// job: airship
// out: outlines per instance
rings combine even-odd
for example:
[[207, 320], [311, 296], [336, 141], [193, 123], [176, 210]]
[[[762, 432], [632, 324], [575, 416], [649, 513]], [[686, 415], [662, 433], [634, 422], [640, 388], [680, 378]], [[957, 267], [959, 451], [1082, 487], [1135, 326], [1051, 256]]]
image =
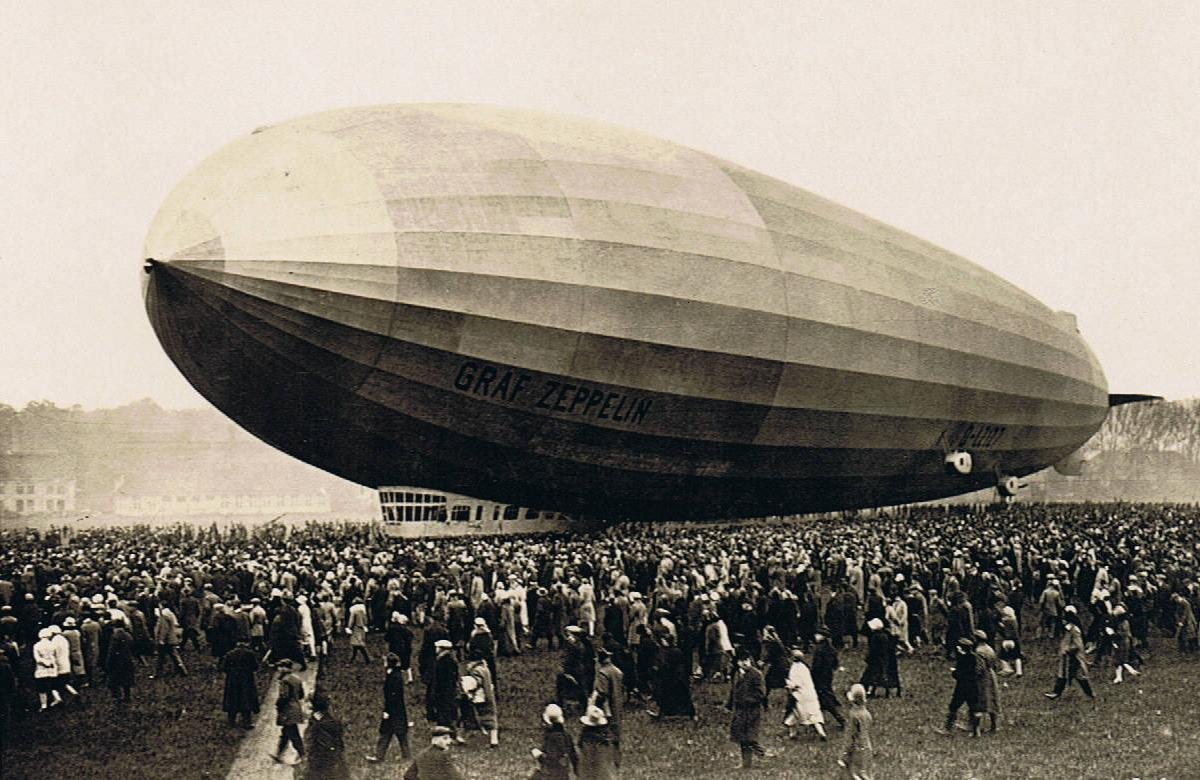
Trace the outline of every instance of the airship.
[[996, 275], [950, 252], [792, 185], [694, 149], [607, 124], [497, 106], [419, 104], [335, 110], [261, 128], [217, 151], [174, 188], [153, 220], [145, 245], [143, 285], [146, 312], [167, 355], [197, 391], [238, 424], [283, 452], [365, 486], [408, 484], [598, 518], [679, 519], [759, 517], [902, 504], [993, 488], [1013, 495], [1024, 476], [1056, 464], [1068, 471], [1113, 404], [1101, 367], [1068, 314], [1056, 312]]

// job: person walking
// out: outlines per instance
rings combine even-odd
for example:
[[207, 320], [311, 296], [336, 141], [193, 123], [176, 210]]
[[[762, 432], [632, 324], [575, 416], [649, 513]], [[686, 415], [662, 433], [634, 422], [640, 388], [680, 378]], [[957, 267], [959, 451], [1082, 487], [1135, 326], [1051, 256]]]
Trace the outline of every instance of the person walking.
[[986, 633], [976, 630], [975, 635], [976, 644], [973, 652], [976, 656], [977, 706], [975, 717], [976, 723], [981, 723], [983, 716], [987, 715], [989, 722], [988, 732], [997, 732], [1000, 707], [999, 688], [997, 678], [997, 654], [989, 642]]
[[361, 598], [356, 598], [348, 613], [346, 633], [350, 636], [351, 655], [350, 661], [361, 654], [365, 662], [370, 663], [370, 657], [367, 650], [366, 641], [368, 626], [367, 610], [365, 604]]
[[819, 699], [809, 666], [805, 662], [803, 652], [797, 648], [792, 650], [791, 657], [792, 661], [786, 680], [786, 689], [789, 695], [785, 711], [784, 724], [787, 728], [789, 739], [797, 739], [796, 726], [812, 726], [822, 741], [827, 741], [827, 736], [823, 726], [824, 720]]
[[845, 728], [846, 721], [841, 709], [839, 700], [833, 689], [833, 675], [839, 668], [839, 660], [837, 651], [832, 644], [830, 631], [828, 627], [821, 625], [814, 630], [814, 644], [812, 654], [811, 674], [822, 710], [829, 713], [841, 728]]
[[344, 724], [331, 713], [331, 701], [324, 691], [318, 690], [312, 696], [312, 714], [305, 732], [306, 751], [308, 764], [304, 780], [350, 780], [350, 773], [345, 761]]
[[974, 652], [974, 642], [969, 638], [960, 636], [955, 647], [956, 660], [952, 674], [955, 684], [947, 712], [944, 727], [935, 730], [942, 735], [952, 735], [959, 708], [965, 706], [968, 714], [969, 722], [969, 729], [973, 736], [978, 736], [978, 724], [974, 713], [979, 712], [978, 699], [977, 657]]
[[155, 623], [154, 635], [157, 653], [156, 676], [163, 676], [165, 662], [170, 659], [175, 669], [182, 675], [187, 675], [187, 671], [179, 652], [179, 647], [182, 640], [182, 631], [174, 614], [167, 605], [163, 605], [159, 611], [158, 617]]
[[866, 663], [860, 682], [867, 689], [869, 697], [874, 697], [880, 687], [884, 690], [885, 697], [890, 696], [890, 689], [894, 687], [900, 696], [900, 684], [896, 662], [896, 647], [894, 639], [887, 631], [882, 619], [872, 618], [866, 623], [870, 633], [868, 639]]
[[754, 664], [749, 648], [739, 648], [737, 666], [732, 683], [727, 707], [733, 712], [730, 728], [730, 740], [739, 745], [742, 759], [742, 768], [751, 769], [754, 755], [765, 757], [766, 752], [759, 742], [762, 717], [766, 706], [767, 692], [764, 677]]
[[[452, 641], [446, 639], [436, 641], [437, 656], [435, 660], [432, 684], [426, 693], [426, 717], [431, 723], [450, 729], [456, 728], [458, 717], [460, 682], [459, 668]], [[465, 742], [461, 735], [456, 735], [456, 741]]]
[[623, 672], [613, 662], [612, 652], [602, 647], [597, 650], [598, 664], [594, 680], [594, 687], [588, 705], [599, 706], [604, 712], [619, 750], [621, 737], [621, 726], [626, 695]]
[[546, 706], [542, 714], [543, 728], [542, 743], [541, 747], [532, 749], [531, 754], [538, 765], [530, 780], [570, 780], [572, 773], [577, 769], [579, 758], [575, 746], [565, 728], [563, 711], [557, 704], [551, 703]]
[[867, 693], [862, 684], [854, 684], [847, 693], [847, 698], [850, 704], [846, 730], [847, 734], [846, 748], [838, 761], [842, 776], [848, 780], [873, 780], [873, 750], [870, 736], [873, 724], [873, 718], [866, 706]]
[[120, 620], [110, 618], [109, 624], [113, 627], [108, 643], [106, 661], [106, 678], [107, 684], [115, 700], [127, 702], [131, 701], [131, 690], [135, 683], [135, 656], [133, 646], [133, 639]]
[[494, 686], [486, 659], [473, 652], [464, 668], [465, 673], [462, 679], [463, 696], [462, 709], [462, 721], [467, 721], [472, 718], [476, 726], [489, 736], [489, 747], [494, 748], [498, 747], [498, 712]]
[[385, 660], [384, 705], [379, 728], [379, 734], [374, 753], [366, 756], [367, 761], [373, 763], [381, 762], [385, 758], [392, 739], [395, 738], [399, 745], [402, 759], [407, 760], [412, 758], [408, 737], [409, 726], [405, 696], [405, 684], [407, 680], [407, 671], [403, 667], [402, 659], [394, 653], [389, 653]]
[[302, 703], [306, 695], [302, 682], [295, 672], [299, 665], [297, 661], [290, 659], [283, 659], [278, 662], [279, 678], [279, 690], [276, 702], [276, 725], [282, 727], [276, 750], [271, 756], [277, 763], [284, 763], [283, 754], [289, 743], [293, 746], [298, 755], [298, 760], [304, 760], [305, 748], [299, 732], [299, 724], [304, 721]]
[[576, 771], [578, 780], [620, 780], [620, 753], [606, 717], [600, 708], [594, 706], [588, 708], [586, 713], [580, 718], [582, 727], [577, 748], [578, 760]]
[[226, 713], [229, 725], [250, 729], [252, 716], [259, 711], [259, 699], [255, 674], [259, 667], [258, 653], [251, 649], [249, 641], [244, 638], [238, 641], [233, 649], [227, 653], [225, 661], [225, 681], [223, 697], [223, 709]]
[[62, 703], [62, 697], [56, 688], [57, 670], [56, 654], [51, 632], [49, 628], [43, 628], [37, 633], [38, 641], [33, 644], [32, 653], [34, 668], [33, 674], [41, 711], [45, 711], [50, 706], [56, 706]]
[[1090, 683], [1083, 639], [1079, 626], [1073, 622], [1066, 622], [1065, 632], [1060, 640], [1059, 649], [1059, 670], [1053, 691], [1043, 694], [1050, 699], [1058, 699], [1072, 680], [1076, 681], [1089, 699], [1095, 699]]
[[464, 776], [453, 762], [450, 752], [453, 730], [443, 726], [434, 726], [431, 732], [431, 745], [419, 754], [403, 775], [404, 780], [465, 780]]

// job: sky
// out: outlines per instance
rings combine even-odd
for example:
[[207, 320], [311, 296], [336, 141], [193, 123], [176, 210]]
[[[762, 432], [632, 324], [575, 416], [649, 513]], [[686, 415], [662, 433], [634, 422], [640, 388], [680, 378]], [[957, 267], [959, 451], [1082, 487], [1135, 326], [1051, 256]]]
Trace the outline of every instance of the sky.
[[21, 406], [34, 399], [96, 409], [150, 396], [169, 408], [204, 406], [160, 348], [143, 310], [139, 277], [145, 233], [168, 191], [205, 157], [257, 127], [332, 108], [382, 103], [463, 102], [525, 107], [608, 121], [690, 146], [803, 187], [965, 256], [1057, 309], [1071, 311], [1107, 373], [1111, 392], [1153, 392], [1172, 398], [1200, 397], [1200, 3], [990, 2], [769, 3], [687, 2], [322, 3], [9, 2], [0, 7], [0, 403]]

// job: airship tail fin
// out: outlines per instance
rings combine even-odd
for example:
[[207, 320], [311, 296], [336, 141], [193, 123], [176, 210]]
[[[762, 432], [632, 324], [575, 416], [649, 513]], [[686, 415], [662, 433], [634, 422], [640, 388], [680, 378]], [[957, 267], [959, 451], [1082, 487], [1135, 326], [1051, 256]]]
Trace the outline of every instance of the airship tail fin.
[[1136, 403], [1150, 401], [1158, 401], [1163, 400], [1163, 396], [1140, 394], [1108, 394], [1108, 403], [1109, 407], [1113, 407], [1131, 403]]

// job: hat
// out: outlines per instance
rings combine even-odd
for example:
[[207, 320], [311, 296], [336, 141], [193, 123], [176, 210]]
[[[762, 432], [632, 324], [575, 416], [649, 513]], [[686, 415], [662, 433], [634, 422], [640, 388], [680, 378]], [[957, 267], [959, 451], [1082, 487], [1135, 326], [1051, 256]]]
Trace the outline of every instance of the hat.
[[579, 719], [581, 723], [588, 726], [593, 726], [606, 725], [608, 720], [603, 710], [595, 705], [588, 707], [586, 714]]
[[863, 685], [856, 683], [849, 688], [847, 692], [847, 698], [851, 703], [860, 704], [865, 704], [866, 700], [866, 691]]
[[575, 625], [570, 625], [566, 627], [566, 632], [573, 634], [580, 634], [584, 633], [584, 629], [582, 627]]
[[453, 647], [453, 645], [451, 641], [447, 639], [441, 639], [434, 642], [434, 647], [438, 649], [449, 649]]
[[478, 627], [485, 627], [486, 629], [487, 623], [483, 617], [475, 617], [474, 621], [474, 625]]
[[280, 669], [291, 669], [294, 667], [299, 665], [293, 659], [285, 658], [275, 662], [275, 668]]
[[68, 628], [76, 626], [76, 621], [74, 617], [69, 616], [64, 619], [63, 623], [64, 627], [68, 627]]
[[982, 641], [987, 641], [987, 636], [985, 632], [977, 629], [973, 633], [974, 639]]
[[817, 626], [814, 630], [814, 634], [818, 634], [827, 637], [831, 635], [831, 633], [827, 626], [823, 625]]
[[1064, 612], [1075, 613], [1077, 612], [1077, 608], [1072, 605], [1068, 605], [1064, 608]]
[[957, 642], [957, 648], [968, 652], [974, 649], [974, 644], [970, 638], [962, 637]]
[[47, 628], [42, 628], [38, 633], [39, 639], [48, 639], [52, 636], [52, 632]]
[[564, 718], [563, 712], [560, 706], [554, 703], [550, 703], [543, 709], [542, 718], [547, 724], [562, 723]]
[[432, 738], [452, 736], [453, 732], [450, 728], [443, 726], [434, 726], [431, 730], [431, 736]]
[[803, 651], [799, 648], [793, 648], [791, 652], [791, 658], [794, 660], [799, 660], [803, 659], [804, 655]]
[[871, 618], [867, 623], [868, 628], [872, 630], [879, 630], [883, 628], [883, 621], [878, 618]]
[[599, 660], [607, 660], [612, 657], [612, 653], [608, 649], [601, 647], [596, 650], [596, 655]]

